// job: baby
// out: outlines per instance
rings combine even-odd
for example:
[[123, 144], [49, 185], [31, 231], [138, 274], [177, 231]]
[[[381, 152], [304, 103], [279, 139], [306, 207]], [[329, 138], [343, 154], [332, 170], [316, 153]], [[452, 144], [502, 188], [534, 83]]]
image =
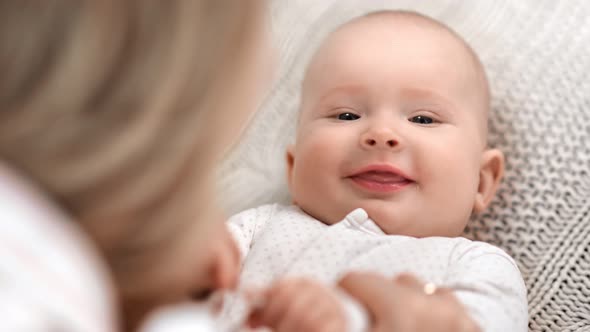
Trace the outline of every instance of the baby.
[[[304, 79], [296, 143], [287, 150], [287, 175], [293, 206], [266, 205], [234, 215], [228, 223], [243, 255], [243, 264], [240, 280], [240, 288], [268, 288], [271, 295], [261, 315], [271, 315], [276, 327], [297, 324], [323, 324], [343, 318], [334, 284], [347, 272], [362, 270], [389, 276], [410, 273], [432, 285], [449, 288], [483, 331], [527, 331], [526, 288], [516, 264], [505, 252], [491, 245], [459, 237], [471, 215], [485, 209], [492, 199], [503, 173], [504, 159], [501, 151], [488, 148], [486, 140], [490, 95], [486, 77], [479, 59], [464, 41], [441, 23], [415, 13], [399, 11], [382, 11], [354, 19], [331, 34], [313, 57]], [[315, 295], [302, 300], [308, 286]], [[299, 277], [313, 282], [291, 282]]]

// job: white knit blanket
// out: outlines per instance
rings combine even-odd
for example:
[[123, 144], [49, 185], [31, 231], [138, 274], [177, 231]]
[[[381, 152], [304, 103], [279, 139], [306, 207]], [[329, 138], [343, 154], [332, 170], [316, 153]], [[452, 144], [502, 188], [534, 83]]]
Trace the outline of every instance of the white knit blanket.
[[490, 118], [490, 145], [503, 149], [507, 158], [507, 173], [498, 195], [488, 212], [472, 220], [466, 231], [466, 236], [495, 244], [509, 252], [518, 262], [529, 291], [530, 331], [590, 331], [590, 17], [590, 1], [525, 0], [477, 1], [437, 0], [428, 1], [374, 0], [273, 0], [270, 17], [277, 57], [268, 63], [276, 66], [276, 80], [239, 144], [229, 154], [220, 172], [219, 182], [224, 204], [231, 213], [269, 202], [285, 202], [289, 200], [285, 180], [284, 154], [286, 145], [293, 140], [301, 77], [307, 61], [324, 36], [335, 27], [353, 17], [375, 9], [394, 8], [412, 9], [443, 21], [464, 37], [479, 54], [487, 69], [493, 92], [493, 111]]

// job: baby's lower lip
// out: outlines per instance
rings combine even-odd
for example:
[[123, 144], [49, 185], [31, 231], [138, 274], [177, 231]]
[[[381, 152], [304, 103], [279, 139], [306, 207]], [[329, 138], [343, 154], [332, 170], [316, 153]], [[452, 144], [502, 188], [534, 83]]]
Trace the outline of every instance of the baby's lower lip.
[[400, 191], [404, 189], [414, 182], [407, 179], [392, 181], [376, 181], [376, 180], [360, 176], [353, 176], [348, 178], [356, 185], [367, 191], [379, 193], [392, 193]]

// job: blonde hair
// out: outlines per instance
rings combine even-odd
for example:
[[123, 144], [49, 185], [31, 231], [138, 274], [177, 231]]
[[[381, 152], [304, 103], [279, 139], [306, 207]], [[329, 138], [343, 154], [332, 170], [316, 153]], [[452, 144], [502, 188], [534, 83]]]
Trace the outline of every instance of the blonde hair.
[[98, 243], [119, 280], [135, 266], [127, 264], [152, 238], [162, 223], [181, 229], [189, 216], [190, 195], [201, 182], [199, 155], [209, 153], [203, 137], [207, 124], [203, 123], [208, 113], [219, 111], [208, 106], [207, 96], [221, 72], [235, 66], [254, 31], [254, 21], [259, 19], [261, 1], [227, 0], [55, 0], [31, 1], [13, 0], [0, 3], [0, 157], [32, 178], [79, 222]]

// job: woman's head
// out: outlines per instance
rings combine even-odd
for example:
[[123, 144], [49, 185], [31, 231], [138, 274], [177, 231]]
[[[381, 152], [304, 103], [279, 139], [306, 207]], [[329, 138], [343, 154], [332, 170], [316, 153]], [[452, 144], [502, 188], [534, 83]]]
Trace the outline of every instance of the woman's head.
[[[73, 216], [97, 243], [109, 263], [124, 298], [160, 297], [157, 293], [166, 287], [171, 300], [185, 291], [183, 282], [190, 279], [191, 262], [198, 261], [212, 232], [218, 232], [220, 215], [212, 207], [212, 171], [216, 161], [235, 138], [254, 107], [260, 84], [259, 50], [265, 48], [259, 35], [263, 2], [235, 0], [144, 0], [128, 1], [112, 0], [80, 1], [66, 0], [32, 1], [13, 0], [0, 2], [0, 157], [30, 176]], [[158, 270], [168, 273], [171, 284], [164, 285], [166, 279], [150, 278]]]

